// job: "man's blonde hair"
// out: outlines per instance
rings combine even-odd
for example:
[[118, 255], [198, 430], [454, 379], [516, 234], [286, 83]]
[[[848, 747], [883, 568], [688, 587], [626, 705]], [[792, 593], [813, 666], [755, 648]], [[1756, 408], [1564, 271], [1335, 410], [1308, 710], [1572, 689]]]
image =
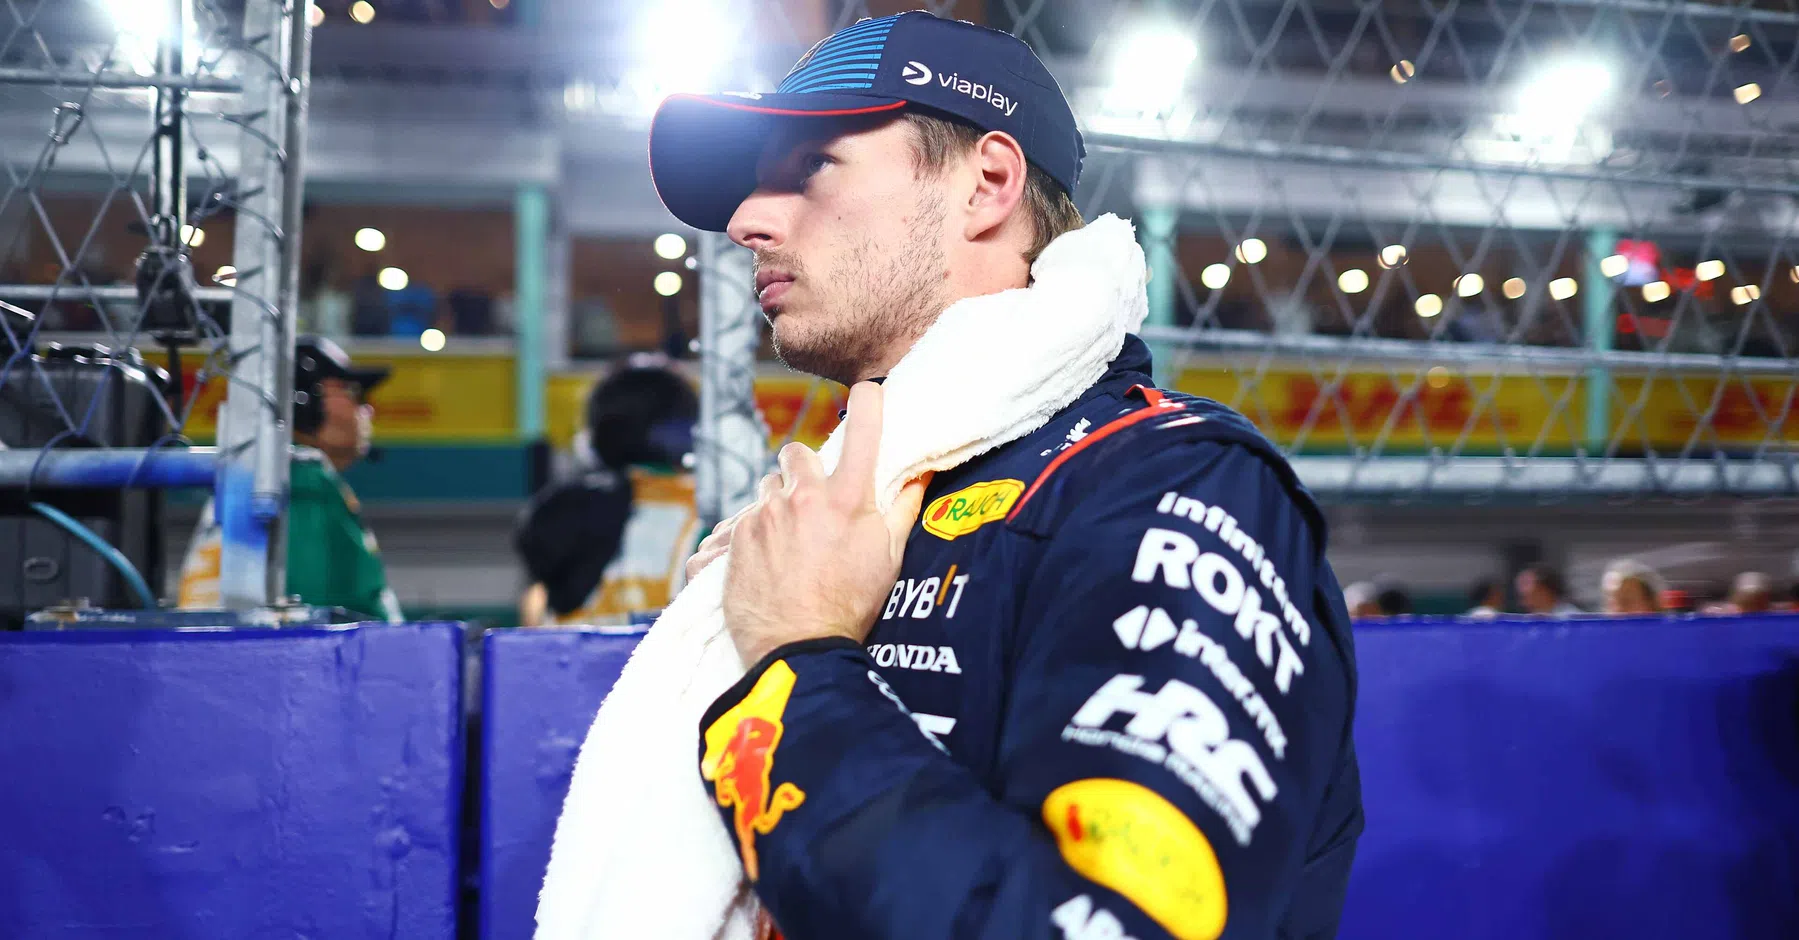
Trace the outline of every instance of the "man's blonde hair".
[[[1024, 205], [1034, 230], [1033, 239], [1024, 256], [1031, 263], [1056, 238], [1065, 233], [1083, 227], [1084, 221], [1068, 192], [1045, 172], [1034, 164], [1027, 163], [1027, 176], [1024, 194]], [[913, 130], [915, 166], [923, 174], [941, 173], [953, 157], [971, 150], [986, 132], [965, 121], [908, 109], [901, 117]]]

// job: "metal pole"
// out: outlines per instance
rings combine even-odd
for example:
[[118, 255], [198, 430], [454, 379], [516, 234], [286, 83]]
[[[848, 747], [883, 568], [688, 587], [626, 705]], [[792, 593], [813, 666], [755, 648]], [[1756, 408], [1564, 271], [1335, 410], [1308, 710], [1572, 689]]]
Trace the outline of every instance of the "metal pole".
[[272, 375], [278, 409], [277, 424], [271, 432], [266, 453], [275, 466], [268, 468], [278, 483], [271, 482], [280, 504], [269, 522], [270, 535], [267, 571], [270, 596], [278, 600], [286, 596], [286, 502], [289, 484], [293, 397], [293, 353], [300, 302], [300, 277], [305, 196], [305, 152], [309, 126], [311, 23], [311, 0], [290, 0], [288, 12], [287, 76], [282, 86], [286, 98], [284, 146], [282, 272], [278, 305], [280, 316], [274, 334]]
[[514, 299], [516, 391], [516, 422], [518, 437], [525, 441], [536, 441], [545, 434], [545, 337], [546, 258], [549, 236], [549, 205], [545, 187], [537, 182], [519, 186], [515, 198], [515, 286]]
[[1589, 231], [1583, 261], [1582, 294], [1583, 323], [1586, 345], [1595, 358], [1585, 374], [1585, 446], [1590, 454], [1603, 454], [1607, 448], [1611, 426], [1610, 403], [1612, 379], [1604, 357], [1611, 351], [1614, 337], [1613, 306], [1614, 291], [1612, 282], [1600, 269], [1600, 262], [1614, 251], [1618, 234], [1612, 229], [1600, 228]]
[[[1150, 278], [1147, 288], [1148, 312], [1145, 322], [1146, 327], [1174, 327], [1178, 280], [1180, 272], [1175, 246], [1178, 212], [1173, 206], [1158, 205], [1143, 208], [1141, 215], [1142, 226], [1140, 238], [1146, 253]], [[1170, 388], [1175, 375], [1174, 344], [1156, 343], [1151, 346], [1156, 385]]]
[[696, 444], [696, 502], [703, 529], [712, 527], [753, 501], [755, 487], [767, 464], [768, 430], [755, 405], [754, 388], [761, 313], [752, 296], [751, 254], [720, 234], [704, 232], [699, 239], [701, 374], [701, 412]]
[[[298, 252], [298, 241], [282, 227], [291, 217], [287, 199], [289, 97], [307, 90], [291, 56], [305, 48], [304, 36], [296, 44], [289, 29], [306, 25], [307, 4], [275, 0], [247, 0], [244, 18], [244, 42], [254, 54], [240, 56], [244, 66], [239, 170], [234, 200], [239, 209], [234, 258], [238, 281], [231, 312], [230, 353], [236, 368], [221, 415], [219, 436], [221, 459], [215, 484], [215, 509], [222, 533], [220, 592], [223, 605], [230, 608], [267, 607], [280, 598], [284, 583], [279, 542], [288, 481], [291, 401], [283, 401], [292, 352], [294, 309], [281, 307], [291, 251]], [[282, 151], [270, 147], [269, 141], [284, 142]]]
[[[187, 185], [183, 149], [183, 119], [187, 93], [182, 87], [158, 86], [154, 91], [151, 196], [153, 216], [152, 244], [181, 245], [187, 210]], [[158, 42], [156, 65], [159, 74], [178, 77], [185, 73], [185, 40], [193, 14], [191, 0], [163, 0], [167, 30]]]

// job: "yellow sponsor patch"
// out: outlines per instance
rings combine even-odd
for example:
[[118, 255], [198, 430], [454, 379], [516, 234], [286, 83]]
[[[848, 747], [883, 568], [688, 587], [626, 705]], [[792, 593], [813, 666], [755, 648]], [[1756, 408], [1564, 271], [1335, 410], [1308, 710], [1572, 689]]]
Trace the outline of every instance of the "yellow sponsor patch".
[[1126, 780], [1097, 778], [1074, 781], [1051, 792], [1042, 806], [1043, 820], [1056, 837], [1064, 860], [1081, 875], [1124, 896], [1179, 940], [1215, 940], [1222, 932], [1227, 918], [1227, 896], [1222, 874], [1211, 843], [1181, 811], [1150, 789]]
[[759, 861], [755, 845], [756, 833], [770, 834], [785, 813], [803, 804], [806, 794], [793, 784], [784, 782], [770, 791], [774, 755], [784, 731], [783, 715], [797, 676], [785, 661], [777, 661], [766, 670], [749, 693], [704, 731], [706, 749], [701, 764], [703, 778], [714, 784], [717, 804], [732, 811], [732, 822], [746, 874], [753, 882], [759, 878]]
[[925, 531], [949, 541], [969, 533], [990, 522], [1004, 518], [1024, 492], [1026, 486], [1021, 480], [1008, 479], [978, 483], [941, 497], [931, 503], [921, 515]]

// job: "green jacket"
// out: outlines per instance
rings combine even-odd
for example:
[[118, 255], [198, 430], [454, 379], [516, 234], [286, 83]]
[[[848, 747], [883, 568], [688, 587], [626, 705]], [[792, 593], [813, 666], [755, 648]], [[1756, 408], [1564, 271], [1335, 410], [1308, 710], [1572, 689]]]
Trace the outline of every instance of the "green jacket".
[[296, 456], [290, 471], [290, 499], [287, 532], [287, 592], [312, 605], [341, 607], [396, 622], [402, 619], [397, 600], [389, 588], [376, 540], [361, 518], [360, 505], [353, 492], [326, 460]]
[[[290, 501], [287, 521], [286, 592], [311, 605], [342, 608], [397, 623], [402, 617], [396, 597], [389, 588], [375, 538], [362, 521], [359, 502], [349, 487], [318, 451], [299, 448], [290, 466]], [[183, 563], [178, 605], [190, 609], [219, 607], [220, 533], [212, 505], [209, 501]]]

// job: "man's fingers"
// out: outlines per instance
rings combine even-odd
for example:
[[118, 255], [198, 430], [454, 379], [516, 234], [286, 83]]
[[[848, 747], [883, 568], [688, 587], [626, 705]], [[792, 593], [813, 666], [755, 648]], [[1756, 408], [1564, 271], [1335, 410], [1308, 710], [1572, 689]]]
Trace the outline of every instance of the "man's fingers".
[[804, 444], [797, 442], [790, 442], [781, 449], [778, 455], [778, 463], [786, 488], [789, 492], [803, 483], [810, 483], [827, 479], [822, 462], [816, 452]]
[[894, 504], [887, 513], [885, 519], [889, 532], [895, 537], [897, 546], [903, 546], [920, 514], [925, 491], [934, 474], [928, 471], [922, 476], [907, 483], [896, 497]]
[[782, 486], [782, 476], [779, 471], [765, 476], [758, 482], [756, 500], [757, 504], [765, 504], [773, 494], [779, 491]]
[[841, 458], [830, 478], [839, 490], [860, 500], [872, 501], [874, 492], [874, 473], [879, 451], [883, 416], [883, 391], [877, 383], [861, 382], [852, 387], [848, 400], [845, 435]]

